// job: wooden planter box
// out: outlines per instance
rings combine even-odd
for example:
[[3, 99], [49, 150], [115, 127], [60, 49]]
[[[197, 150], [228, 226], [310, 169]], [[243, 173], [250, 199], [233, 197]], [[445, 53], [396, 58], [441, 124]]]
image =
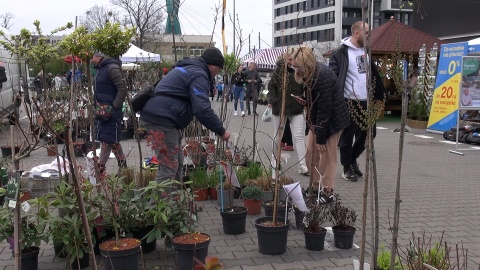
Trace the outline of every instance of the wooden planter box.
[[412, 128], [419, 129], [426, 129], [428, 124], [428, 121], [424, 121], [418, 120], [407, 119], [407, 125]]

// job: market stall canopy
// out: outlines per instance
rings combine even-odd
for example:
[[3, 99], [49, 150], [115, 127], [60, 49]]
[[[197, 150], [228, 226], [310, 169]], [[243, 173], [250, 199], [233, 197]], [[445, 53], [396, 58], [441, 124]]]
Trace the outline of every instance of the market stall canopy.
[[254, 50], [250, 53], [241, 58], [241, 62], [247, 67], [250, 62], [254, 62], [257, 64], [257, 68], [274, 69], [275, 69], [277, 60], [279, 56], [285, 53], [286, 49], [276, 48], [269, 48], [265, 49], [262, 49]]
[[161, 61], [160, 55], [143, 50], [136, 46], [130, 43], [130, 47], [126, 53], [120, 57], [121, 61], [124, 62], [157, 62]]
[[[370, 33], [370, 40], [372, 55], [388, 55], [399, 52], [406, 54], [417, 54], [424, 43], [427, 48], [431, 48], [435, 42], [439, 47], [446, 42], [428, 34], [399, 22], [398, 22], [392, 18], [390, 20], [378, 27], [371, 30]], [[324, 57], [330, 57], [335, 49], [323, 54]], [[397, 47], [397, 42], [399, 46]]]
[[122, 63], [122, 70], [125, 71], [131, 70], [135, 70], [141, 67], [140, 66], [140, 65], [133, 63]]

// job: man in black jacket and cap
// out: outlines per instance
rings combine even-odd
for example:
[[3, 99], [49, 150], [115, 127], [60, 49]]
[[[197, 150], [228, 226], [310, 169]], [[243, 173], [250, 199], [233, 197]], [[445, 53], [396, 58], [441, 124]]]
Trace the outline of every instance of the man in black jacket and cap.
[[142, 124], [150, 133], [158, 143], [153, 145], [159, 164], [156, 181], [159, 182], [171, 179], [182, 180], [183, 151], [181, 150], [182, 138], [181, 130], [188, 126], [194, 116], [199, 120], [201, 124], [218, 135], [226, 142], [230, 136], [230, 132], [225, 129], [222, 122], [212, 109], [208, 94], [213, 87], [213, 79], [224, 67], [224, 57], [218, 48], [207, 48], [199, 58], [181, 60], [176, 64], [176, 68], [170, 71], [156, 86], [154, 90], [154, 95], [144, 106], [141, 111], [140, 117]]

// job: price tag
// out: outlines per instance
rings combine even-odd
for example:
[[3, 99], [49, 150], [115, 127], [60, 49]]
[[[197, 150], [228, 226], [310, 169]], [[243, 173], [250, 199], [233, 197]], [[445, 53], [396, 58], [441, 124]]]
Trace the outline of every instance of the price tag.
[[16, 206], [16, 201], [14, 200], [10, 200], [8, 206], [8, 207], [13, 208], [17, 207]]
[[26, 201], [25, 201], [21, 204], [21, 208], [24, 212], [28, 212], [31, 208], [30, 204]]

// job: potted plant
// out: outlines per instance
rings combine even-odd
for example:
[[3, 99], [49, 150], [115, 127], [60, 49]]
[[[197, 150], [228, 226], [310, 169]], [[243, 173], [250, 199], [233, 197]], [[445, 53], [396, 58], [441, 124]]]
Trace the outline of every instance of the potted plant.
[[305, 227], [303, 230], [305, 238], [305, 246], [307, 250], [311, 250], [318, 251], [323, 250], [325, 237], [327, 230], [320, 225], [330, 220], [330, 210], [327, 204], [319, 204], [313, 198], [307, 202], [309, 212], [305, 213], [303, 221]]
[[333, 224], [332, 231], [334, 235], [334, 246], [340, 249], [348, 249], [352, 248], [353, 244], [354, 235], [356, 230], [354, 226], [356, 221], [356, 212], [352, 209], [341, 205], [341, 203], [337, 201], [338, 202], [333, 203], [330, 209], [330, 213], [331, 221]]
[[251, 185], [252, 186], [248, 186], [242, 190], [241, 194], [244, 200], [244, 206], [248, 209], [247, 212], [248, 215], [257, 215], [261, 213], [262, 200], [263, 196], [263, 192], [261, 188], [260, 187]]
[[[28, 201], [31, 206], [30, 212], [23, 213], [20, 219], [20, 226], [22, 234], [20, 243], [21, 261], [22, 270], [38, 269], [38, 256], [40, 249], [41, 242], [43, 241], [47, 242], [48, 240], [47, 222], [49, 217], [48, 206], [48, 199], [44, 196], [34, 199]], [[9, 208], [0, 208], [0, 242], [7, 240], [13, 253], [15, 243], [14, 234], [14, 216], [13, 211]]]
[[0, 205], [3, 205], [4, 203], [5, 196], [6, 192], [6, 189], [1, 187], [0, 188]]
[[208, 196], [208, 191], [209, 181], [207, 173], [207, 171], [204, 167], [200, 166], [197, 166], [189, 175], [191, 182], [192, 180], [192, 186], [194, 195], [194, 200], [197, 201], [203, 201], [207, 200]]
[[418, 85], [413, 88], [410, 95], [411, 99], [408, 106], [407, 125], [413, 128], [426, 129], [428, 123], [429, 117], [429, 111], [430, 113], [428, 102], [424, 94], [424, 85]]
[[232, 183], [236, 175], [236, 171], [232, 168], [231, 164], [226, 163], [225, 161], [221, 161], [222, 169], [220, 173], [225, 175], [223, 182], [223, 194], [219, 191], [218, 198], [220, 202], [219, 204], [221, 205], [220, 214], [222, 218], [223, 230], [225, 234], [230, 234], [235, 235], [245, 233], [247, 211], [247, 207], [233, 206], [233, 196], [234, 191]]
[[265, 175], [261, 175], [255, 179], [250, 179], [246, 181], [246, 186], [253, 185], [260, 187], [262, 189], [263, 195], [262, 199], [264, 202], [273, 200], [272, 181], [272, 180], [269, 176]]
[[213, 169], [209, 175], [208, 180], [208, 191], [210, 200], [218, 200], [217, 186], [219, 182], [219, 180], [220, 174], [219, 176], [220, 171], [217, 169]]
[[109, 176], [105, 177], [100, 185], [101, 190], [96, 199], [101, 202], [103, 211], [98, 211], [103, 214], [103, 218], [106, 223], [113, 227], [115, 234], [115, 239], [106, 241], [99, 245], [100, 253], [105, 259], [105, 265], [107, 270], [120, 269], [118, 268], [131, 269], [138, 269], [141, 247], [141, 240], [133, 238], [120, 238], [121, 233], [127, 231], [135, 226], [136, 222], [136, 218], [135, 214], [139, 213], [132, 201], [132, 197], [134, 182], [128, 184], [124, 183], [123, 178], [114, 174]]

